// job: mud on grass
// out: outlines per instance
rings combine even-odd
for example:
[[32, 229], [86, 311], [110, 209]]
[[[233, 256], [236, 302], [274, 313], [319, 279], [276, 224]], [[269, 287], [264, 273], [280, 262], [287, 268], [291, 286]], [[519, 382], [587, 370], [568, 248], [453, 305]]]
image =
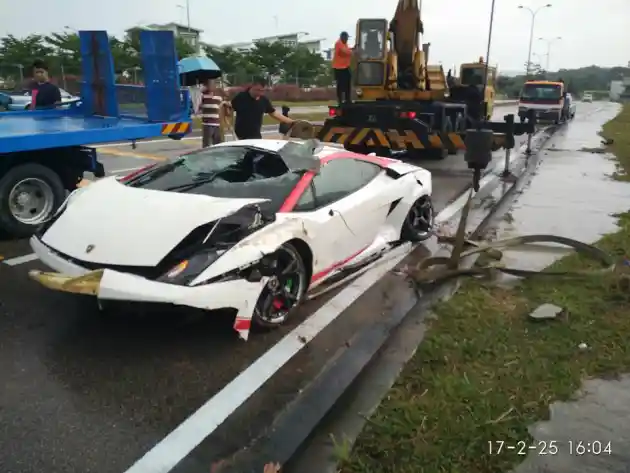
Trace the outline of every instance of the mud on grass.
[[[350, 458], [342, 466], [342, 473], [390, 472], [403, 473], [490, 473], [507, 472], [525, 459], [515, 452], [505, 450], [499, 455], [489, 453], [489, 441], [502, 441], [506, 444], [532, 440], [526, 427], [549, 416], [548, 405], [554, 401], [571, 399], [584, 378], [613, 376], [630, 370], [630, 345], [626, 342], [630, 329], [630, 267], [620, 264], [615, 271], [578, 280], [537, 278], [524, 281], [513, 289], [501, 288], [467, 280], [452, 299], [436, 307], [437, 318], [431, 320], [427, 336], [387, 397], [368, 422], [357, 442]], [[626, 106], [618, 117], [604, 127], [604, 135], [616, 139], [613, 148], [620, 158], [620, 165], [624, 171], [630, 168], [630, 106]], [[630, 212], [619, 216], [619, 231], [603, 238], [596, 244], [623, 262], [630, 253]], [[541, 303], [553, 303], [566, 309], [564, 315], [555, 320], [533, 321], [527, 317]], [[569, 271], [591, 267], [593, 262], [574, 254], [555, 263], [551, 269]]]

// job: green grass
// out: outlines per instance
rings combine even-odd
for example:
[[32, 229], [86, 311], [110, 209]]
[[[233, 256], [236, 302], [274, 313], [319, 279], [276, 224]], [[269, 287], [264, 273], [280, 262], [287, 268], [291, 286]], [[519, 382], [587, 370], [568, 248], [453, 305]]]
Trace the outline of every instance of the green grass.
[[[526, 428], [536, 421], [548, 418], [548, 405], [554, 401], [570, 399], [585, 378], [614, 376], [630, 370], [630, 271], [620, 264], [615, 272], [593, 276], [579, 282], [567, 279], [529, 279], [512, 289], [500, 288], [470, 280], [465, 282], [455, 296], [435, 309], [438, 318], [432, 320], [426, 338], [358, 439], [348, 460], [341, 462], [342, 473], [494, 473], [507, 472], [524, 459], [507, 450], [498, 455], [489, 453], [488, 441], [512, 443], [530, 440]], [[626, 105], [621, 114], [604, 126], [602, 135], [615, 140], [611, 148], [619, 160], [620, 179], [628, 181], [627, 172], [630, 168], [630, 105]], [[601, 239], [597, 245], [621, 259], [630, 254], [630, 212], [619, 216], [619, 231]], [[553, 303], [566, 309], [564, 316], [555, 320], [535, 323], [526, 316], [541, 303]], [[576, 270], [588, 268], [592, 263], [578, 255], [573, 254], [553, 264], [553, 269]], [[590, 347], [584, 350], [577, 348], [583, 341]]]

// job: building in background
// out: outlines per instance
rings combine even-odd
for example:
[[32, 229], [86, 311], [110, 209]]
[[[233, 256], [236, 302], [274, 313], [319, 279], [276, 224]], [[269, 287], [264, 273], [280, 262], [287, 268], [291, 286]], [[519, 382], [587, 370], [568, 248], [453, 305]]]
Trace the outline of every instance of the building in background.
[[176, 37], [180, 38], [194, 48], [197, 54], [203, 53], [203, 44], [200, 40], [200, 36], [203, 30], [190, 27], [178, 23], [172, 22], [171, 23], [161, 24], [152, 24], [141, 26], [136, 26], [125, 30], [126, 35], [128, 36], [136, 31], [147, 30], [160, 30], [173, 31]]
[[609, 91], [609, 96], [610, 100], [617, 101], [621, 101], [625, 102], [630, 100], [630, 77], [625, 77], [621, 80], [611, 81]]
[[308, 33], [302, 32], [280, 35], [276, 35], [267, 37], [251, 39], [251, 41], [226, 44], [220, 46], [217, 48], [230, 48], [242, 52], [246, 52], [252, 49], [256, 43], [272, 43], [279, 42], [288, 47], [304, 46], [313, 53], [318, 54], [322, 54], [321, 42], [324, 40], [320, 39], [311, 39]]

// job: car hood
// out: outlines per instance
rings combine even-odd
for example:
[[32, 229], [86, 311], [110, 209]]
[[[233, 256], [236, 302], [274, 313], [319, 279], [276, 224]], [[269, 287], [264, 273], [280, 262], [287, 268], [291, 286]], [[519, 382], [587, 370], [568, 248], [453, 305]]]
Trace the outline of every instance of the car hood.
[[155, 266], [179, 243], [192, 231], [199, 226], [229, 215], [248, 205], [265, 202], [265, 199], [227, 199], [195, 194], [187, 194], [128, 187], [111, 177], [104, 179], [78, 191], [58, 218], [42, 236], [42, 242], [57, 251], [78, 260], [100, 264], [128, 266]]

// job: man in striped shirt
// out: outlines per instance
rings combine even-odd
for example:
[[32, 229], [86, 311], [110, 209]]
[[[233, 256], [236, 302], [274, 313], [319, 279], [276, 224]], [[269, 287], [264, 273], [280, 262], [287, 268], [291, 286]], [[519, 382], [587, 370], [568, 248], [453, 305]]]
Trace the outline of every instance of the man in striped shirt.
[[223, 102], [223, 98], [219, 93], [214, 80], [208, 80], [201, 90], [202, 98], [199, 111], [202, 119], [202, 147], [207, 147], [222, 142], [221, 123], [221, 106]]

